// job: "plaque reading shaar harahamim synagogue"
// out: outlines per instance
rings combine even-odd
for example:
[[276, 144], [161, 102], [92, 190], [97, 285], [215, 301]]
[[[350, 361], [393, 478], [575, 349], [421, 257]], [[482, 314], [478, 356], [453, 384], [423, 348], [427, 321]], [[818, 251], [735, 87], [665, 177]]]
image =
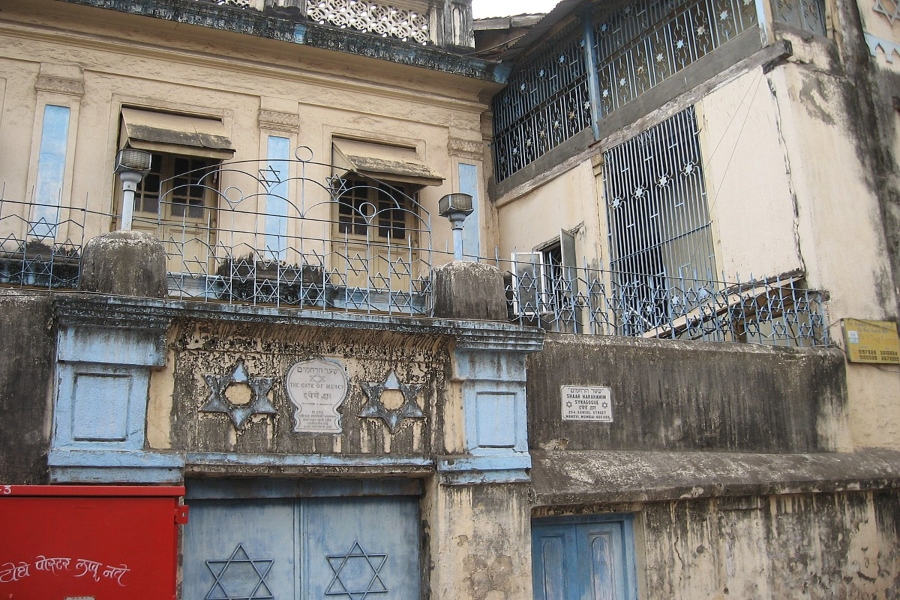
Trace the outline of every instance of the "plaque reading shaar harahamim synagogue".
[[348, 378], [344, 366], [337, 361], [322, 359], [316, 359], [296, 363], [287, 371], [285, 385], [289, 399], [296, 408], [294, 415], [294, 431], [305, 433], [342, 433], [341, 416], [336, 410], [348, 395]]
[[561, 386], [562, 420], [571, 421], [613, 422], [611, 395], [611, 388], [605, 387]]

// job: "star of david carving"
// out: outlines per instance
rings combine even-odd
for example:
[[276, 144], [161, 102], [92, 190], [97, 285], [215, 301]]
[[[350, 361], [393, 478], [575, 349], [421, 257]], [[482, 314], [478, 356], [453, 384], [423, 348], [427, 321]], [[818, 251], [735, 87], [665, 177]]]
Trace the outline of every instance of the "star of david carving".
[[371, 594], [389, 593], [380, 576], [380, 572], [387, 560], [388, 554], [367, 553], [356, 540], [348, 553], [341, 555], [330, 555], [326, 557], [334, 575], [325, 592], [325, 596], [344, 596], [353, 600], [365, 600]]
[[[395, 433], [404, 419], [415, 418], [425, 418], [426, 416], [417, 403], [416, 398], [423, 386], [416, 384], [401, 384], [392, 369], [383, 383], [361, 382], [360, 385], [368, 399], [358, 415], [363, 418], [380, 418], [388, 427], [392, 435]], [[396, 409], [387, 409], [381, 399], [384, 390], [399, 390], [405, 399], [403, 405]]]
[[[255, 414], [278, 414], [267, 397], [274, 382], [274, 378], [249, 377], [242, 359], [238, 359], [230, 372], [225, 375], [203, 375], [204, 379], [210, 389], [210, 395], [205, 405], [201, 408], [201, 412], [222, 413], [228, 414], [237, 430], [241, 429], [250, 417]], [[251, 390], [251, 401], [245, 405], [236, 405], [227, 398], [226, 393], [229, 386], [241, 383], [247, 383]]]
[[896, 20], [900, 19], [900, 3], [889, 0], [875, 0], [873, 10], [877, 13], [884, 15], [890, 22], [892, 26]]
[[274, 596], [267, 585], [266, 578], [273, 564], [273, 559], [252, 560], [241, 544], [239, 544], [227, 560], [206, 560], [206, 566], [215, 579], [204, 600], [274, 600]]

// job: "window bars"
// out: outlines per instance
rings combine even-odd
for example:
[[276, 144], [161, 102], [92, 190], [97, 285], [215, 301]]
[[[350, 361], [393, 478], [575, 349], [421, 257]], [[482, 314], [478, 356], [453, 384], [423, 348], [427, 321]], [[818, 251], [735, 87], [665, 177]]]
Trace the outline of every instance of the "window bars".
[[[604, 153], [603, 179], [609, 227], [610, 266], [617, 289], [631, 298], [630, 303], [643, 302], [644, 309], [634, 314], [634, 321], [623, 324], [626, 334], [639, 333], [668, 321], [669, 308], [664, 305], [658, 290], [669, 288], [668, 278], [691, 278], [699, 282], [711, 280], [716, 269], [695, 115], [692, 107]], [[714, 288], [710, 281], [704, 288]]]
[[[637, 0], [612, 13], [598, 13], [591, 23], [592, 60], [596, 62], [598, 114], [592, 114], [588, 85], [586, 44], [590, 43], [578, 19], [516, 66], [506, 88], [494, 98], [495, 175], [498, 182], [506, 179], [597, 121], [632, 101], [759, 22], [756, 0]], [[824, 0], [772, 0], [774, 20], [820, 35], [826, 35]]]
[[494, 124], [494, 157], [497, 180], [501, 181], [584, 129], [591, 125], [590, 102], [584, 56], [584, 43], [579, 25], [574, 24], [547, 42], [545, 49], [522, 65], [510, 76], [507, 86], [493, 100]]

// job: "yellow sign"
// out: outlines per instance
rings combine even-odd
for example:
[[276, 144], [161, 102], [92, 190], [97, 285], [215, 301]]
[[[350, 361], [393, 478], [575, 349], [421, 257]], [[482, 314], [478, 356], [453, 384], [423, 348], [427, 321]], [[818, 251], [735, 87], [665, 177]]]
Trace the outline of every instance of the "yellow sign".
[[888, 364], [900, 364], [900, 340], [898, 336], [896, 323], [885, 321], [842, 319], [842, 326], [845, 343], [850, 362]]

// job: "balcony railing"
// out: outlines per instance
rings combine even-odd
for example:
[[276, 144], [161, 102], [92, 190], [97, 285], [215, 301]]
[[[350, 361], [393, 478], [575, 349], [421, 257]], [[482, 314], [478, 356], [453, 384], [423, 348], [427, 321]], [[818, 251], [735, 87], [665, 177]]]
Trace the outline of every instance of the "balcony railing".
[[796, 274], [770, 278], [726, 281], [707, 277], [675, 277], [658, 274], [625, 273], [596, 269], [570, 267], [541, 261], [536, 253], [524, 253], [528, 260], [500, 264], [501, 269], [508, 271], [507, 294], [510, 318], [523, 324], [531, 324], [556, 332], [666, 339], [739, 342], [798, 347], [829, 346], [824, 292], [805, 288], [802, 276]]
[[[289, 204], [297, 212], [289, 217], [284, 210], [252, 211], [266, 193], [254, 198], [224, 191], [223, 207], [209, 213], [209, 223], [135, 220], [135, 228], [155, 231], [165, 246], [169, 264], [169, 296], [193, 301], [416, 316], [430, 316], [432, 309], [432, 259], [427, 213], [415, 207], [419, 229], [410, 227], [404, 243], [377, 239], [378, 213], [367, 213], [367, 223], [376, 227], [371, 236], [341, 234], [342, 220], [315, 217], [315, 211], [339, 215], [340, 203], [351, 188], [342, 187], [337, 178], [302, 197], [310, 201]], [[565, 266], [541, 260], [540, 253], [523, 253], [529, 259], [512, 262], [483, 259], [507, 273], [507, 296], [510, 321], [565, 333], [624, 336], [663, 339], [743, 342], [787, 346], [829, 346], [824, 292], [806, 288], [801, 275], [735, 280], [628, 273]], [[109, 228], [114, 216], [78, 208], [59, 207], [56, 220], [30, 219], [30, 215], [53, 213], [46, 206], [0, 199], [0, 285], [52, 289], [77, 289], [85, 239]], [[286, 226], [280, 234], [266, 223]]]

